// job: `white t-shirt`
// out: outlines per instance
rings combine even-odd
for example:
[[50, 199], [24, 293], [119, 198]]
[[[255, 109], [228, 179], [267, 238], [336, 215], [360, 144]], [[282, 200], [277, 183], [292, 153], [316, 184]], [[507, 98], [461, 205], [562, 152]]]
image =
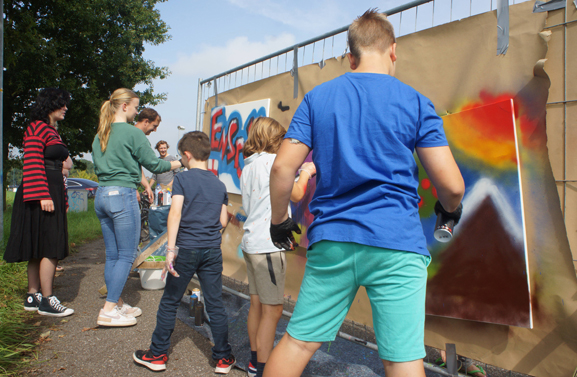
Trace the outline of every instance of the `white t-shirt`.
[[[242, 204], [247, 217], [243, 225], [244, 232], [241, 245], [242, 250], [249, 254], [254, 254], [275, 252], [281, 250], [274, 246], [271, 240], [270, 233], [271, 204], [270, 199], [270, 189], [269, 182], [271, 169], [277, 154], [271, 154], [264, 152], [260, 153], [254, 154], [244, 160], [244, 167], [240, 178], [240, 182], [242, 198]], [[289, 205], [289, 216], [291, 214]]]

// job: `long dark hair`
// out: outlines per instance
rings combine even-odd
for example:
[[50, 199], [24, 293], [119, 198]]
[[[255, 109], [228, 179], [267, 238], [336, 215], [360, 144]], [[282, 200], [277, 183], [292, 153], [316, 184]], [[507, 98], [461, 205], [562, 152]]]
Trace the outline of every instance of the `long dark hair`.
[[30, 120], [33, 121], [40, 120], [48, 124], [50, 123], [49, 114], [56, 110], [68, 105], [70, 101], [70, 95], [66, 90], [55, 88], [44, 88], [39, 94], [31, 108], [30, 115]]

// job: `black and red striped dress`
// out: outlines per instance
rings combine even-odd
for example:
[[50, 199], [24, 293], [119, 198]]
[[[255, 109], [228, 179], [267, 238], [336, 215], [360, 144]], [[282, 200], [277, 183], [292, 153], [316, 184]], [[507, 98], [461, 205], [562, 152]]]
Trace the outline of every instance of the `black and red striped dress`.
[[[25, 133], [23, 147], [24, 154], [23, 161], [23, 180], [16, 193], [12, 215], [11, 232], [4, 255], [5, 262], [20, 262], [43, 258], [64, 259], [68, 254], [67, 209], [67, 200], [62, 171], [62, 163], [68, 158], [68, 150], [54, 127], [41, 121], [35, 121], [30, 124]], [[41, 209], [40, 201], [50, 199], [54, 202], [54, 212], [46, 212]]]

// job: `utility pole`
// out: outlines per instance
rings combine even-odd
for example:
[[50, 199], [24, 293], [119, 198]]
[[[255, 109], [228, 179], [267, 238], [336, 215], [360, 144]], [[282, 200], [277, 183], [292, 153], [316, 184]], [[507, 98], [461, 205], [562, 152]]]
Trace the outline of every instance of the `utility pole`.
[[[4, 186], [3, 165], [4, 165], [3, 160], [4, 155], [3, 154], [3, 75], [4, 69], [3, 64], [4, 48], [3, 44], [4, 40], [3, 38], [4, 34], [4, 21], [3, 0], [0, 0], [0, 9], [2, 17], [2, 22], [0, 25], [0, 94], [0, 186], [4, 191]], [[4, 202], [3, 197], [0, 200], [0, 242], [3, 242], [4, 220]], [[3, 196], [7, 193], [3, 192]]]

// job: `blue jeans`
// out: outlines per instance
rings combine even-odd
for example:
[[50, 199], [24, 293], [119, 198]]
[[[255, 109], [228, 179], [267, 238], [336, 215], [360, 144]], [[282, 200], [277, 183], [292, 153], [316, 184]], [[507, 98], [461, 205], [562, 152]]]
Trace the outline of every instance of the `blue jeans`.
[[135, 189], [117, 186], [101, 186], [97, 191], [95, 202], [95, 212], [100, 221], [106, 250], [105, 281], [108, 292], [106, 301], [117, 303], [127, 280], [133, 262], [136, 256], [140, 235], [140, 215]]
[[222, 298], [222, 273], [223, 269], [222, 254], [221, 249], [184, 249], [180, 248], [174, 268], [180, 276], [175, 277], [167, 273], [166, 285], [159, 306], [157, 314], [157, 323], [151, 341], [150, 349], [155, 356], [167, 354], [170, 344], [170, 338], [175, 326], [176, 313], [189, 282], [195, 273], [198, 275], [207, 312], [210, 319], [210, 326], [215, 345], [212, 349], [212, 359], [217, 360], [229, 356], [232, 350], [228, 340], [228, 320]]

